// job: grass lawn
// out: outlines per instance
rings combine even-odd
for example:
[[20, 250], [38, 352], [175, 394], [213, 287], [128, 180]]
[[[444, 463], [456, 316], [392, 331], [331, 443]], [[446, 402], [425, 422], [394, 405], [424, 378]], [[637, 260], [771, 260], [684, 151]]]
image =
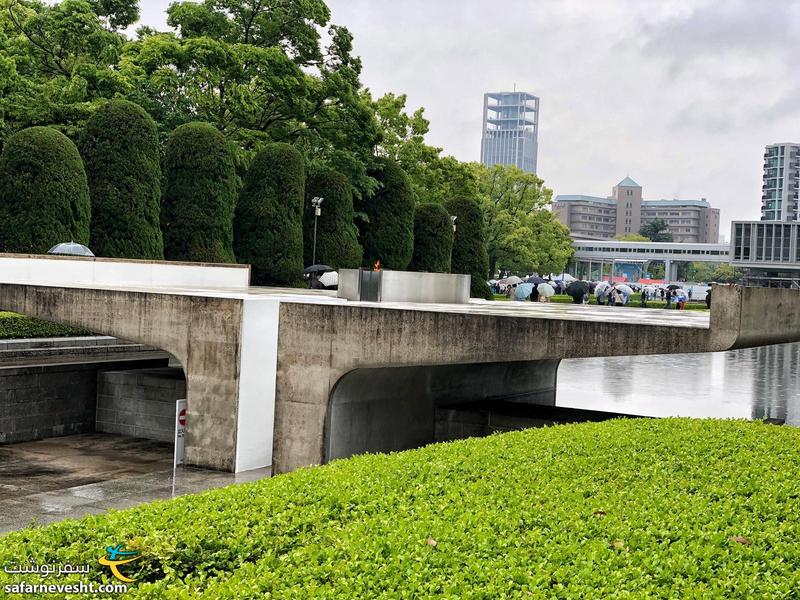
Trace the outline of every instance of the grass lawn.
[[86, 330], [32, 318], [12, 312], [0, 311], [0, 339], [34, 338], [91, 335]]
[[[634, 419], [551, 427], [437, 445], [392, 455], [366, 455], [257, 482], [7, 535], [0, 545], [0, 564], [65, 562], [92, 565], [85, 581], [108, 581], [107, 569], [97, 564], [106, 547], [122, 543], [141, 550], [141, 559], [121, 569], [138, 580], [126, 597], [151, 598], [407, 598], [796, 598], [800, 582], [800, 429], [739, 421], [672, 419]], [[18, 581], [41, 582], [40, 576], [0, 574], [0, 585]], [[56, 583], [80, 581], [78, 574], [57, 578]]]

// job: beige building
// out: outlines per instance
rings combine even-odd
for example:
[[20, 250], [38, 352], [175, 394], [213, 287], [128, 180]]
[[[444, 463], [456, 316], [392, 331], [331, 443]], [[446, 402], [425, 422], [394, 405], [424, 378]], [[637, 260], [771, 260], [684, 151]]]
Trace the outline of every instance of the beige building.
[[557, 195], [553, 203], [553, 210], [561, 223], [567, 226], [574, 237], [607, 238], [638, 233], [643, 225], [655, 219], [661, 219], [666, 222], [675, 242], [696, 243], [717, 243], [719, 238], [719, 209], [713, 208], [706, 199], [694, 200], [643, 200], [642, 187], [628, 176], [613, 188], [611, 196], [605, 198], [585, 195]]

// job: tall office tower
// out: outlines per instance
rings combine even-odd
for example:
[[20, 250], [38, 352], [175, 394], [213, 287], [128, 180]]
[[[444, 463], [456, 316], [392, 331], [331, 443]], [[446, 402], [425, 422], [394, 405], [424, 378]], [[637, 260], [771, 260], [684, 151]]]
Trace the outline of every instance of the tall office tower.
[[798, 193], [800, 186], [800, 144], [794, 143], [778, 143], [766, 146], [764, 157], [764, 173], [763, 178], [761, 220], [792, 221], [798, 221]]
[[514, 165], [527, 172], [535, 174], [537, 169], [539, 98], [528, 93], [513, 91], [513, 92], [484, 93], [483, 130], [481, 152], [481, 161], [484, 165], [491, 166], [496, 164]]

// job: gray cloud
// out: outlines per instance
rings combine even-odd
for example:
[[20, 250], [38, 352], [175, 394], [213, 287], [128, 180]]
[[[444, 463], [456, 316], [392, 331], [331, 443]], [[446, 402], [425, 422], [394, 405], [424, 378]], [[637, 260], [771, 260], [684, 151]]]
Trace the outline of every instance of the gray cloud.
[[[408, 94], [411, 109], [424, 105], [432, 126], [428, 142], [465, 161], [479, 158], [482, 93], [516, 87], [541, 96], [539, 173], [556, 193], [606, 194], [628, 173], [643, 186], [645, 197], [705, 197], [722, 209], [723, 234], [728, 234], [728, 220], [759, 217], [763, 145], [776, 141], [800, 141], [800, 69], [796, 68], [796, 42], [800, 28], [800, 1], [698, 0], [506, 0], [502, 3], [480, 0], [329, 0], [335, 22], [348, 26], [355, 35], [355, 50], [364, 60], [363, 82], [377, 94], [391, 91]], [[142, 0], [143, 21], [163, 27], [165, 0]]]

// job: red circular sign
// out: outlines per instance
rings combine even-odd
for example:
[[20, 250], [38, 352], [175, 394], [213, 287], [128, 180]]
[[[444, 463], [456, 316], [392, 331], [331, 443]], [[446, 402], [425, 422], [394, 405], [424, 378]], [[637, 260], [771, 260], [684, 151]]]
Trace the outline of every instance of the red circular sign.
[[178, 421], [181, 426], [185, 426], [186, 424], [186, 409], [183, 409], [179, 412]]

